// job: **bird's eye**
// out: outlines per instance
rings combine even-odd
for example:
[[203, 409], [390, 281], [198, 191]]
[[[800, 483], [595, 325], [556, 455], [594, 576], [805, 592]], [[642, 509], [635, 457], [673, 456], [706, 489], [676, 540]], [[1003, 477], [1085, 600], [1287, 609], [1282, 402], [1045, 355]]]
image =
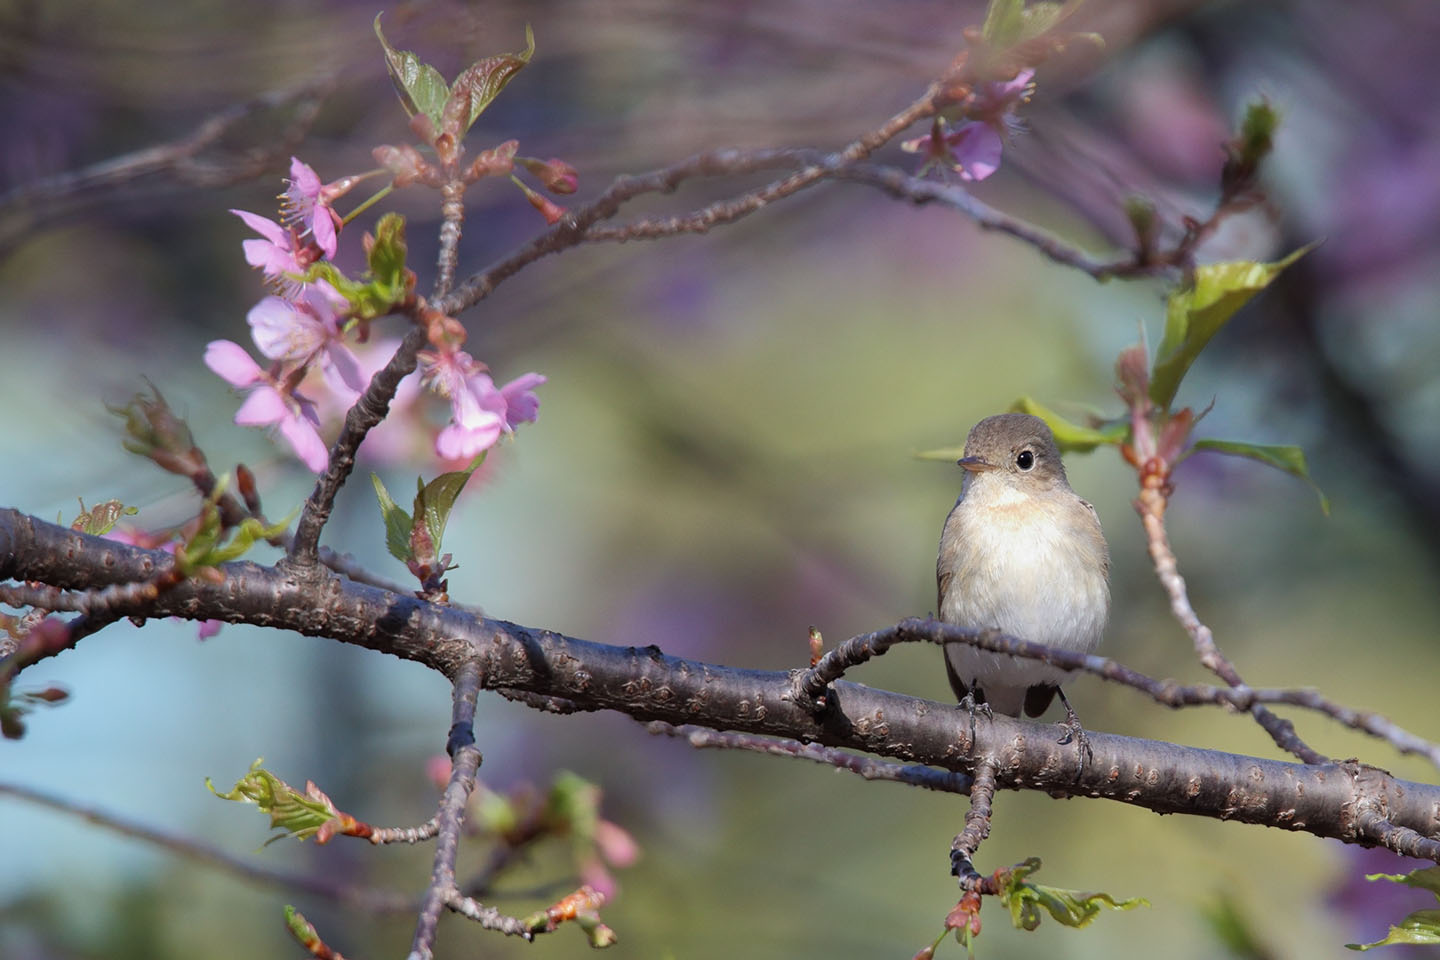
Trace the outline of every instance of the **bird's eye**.
[[1034, 466], [1034, 453], [1030, 450], [1026, 449], [1021, 451], [1016, 458], [1016, 464], [1021, 470], [1028, 471]]

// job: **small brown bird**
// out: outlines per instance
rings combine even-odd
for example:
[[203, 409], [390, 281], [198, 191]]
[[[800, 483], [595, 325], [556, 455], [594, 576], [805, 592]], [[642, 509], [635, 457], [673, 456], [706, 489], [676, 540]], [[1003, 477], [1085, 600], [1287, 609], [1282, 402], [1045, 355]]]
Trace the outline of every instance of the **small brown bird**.
[[[1053, 434], [1043, 419], [1025, 414], [1003, 414], [984, 419], [969, 432], [960, 466], [965, 470], [962, 491], [943, 528], [937, 563], [939, 617], [945, 622], [975, 628], [995, 628], [1009, 635], [1068, 650], [1091, 653], [1100, 641], [1109, 610], [1109, 553], [1095, 509], [1070, 488]], [[972, 704], [987, 703], [995, 712], [1018, 717], [1022, 707], [1030, 717], [1042, 715], [1070, 673], [1045, 663], [981, 650], [964, 644], [950, 644], [945, 647], [948, 679], [957, 697]], [[1072, 730], [1080, 728], [1062, 692]]]

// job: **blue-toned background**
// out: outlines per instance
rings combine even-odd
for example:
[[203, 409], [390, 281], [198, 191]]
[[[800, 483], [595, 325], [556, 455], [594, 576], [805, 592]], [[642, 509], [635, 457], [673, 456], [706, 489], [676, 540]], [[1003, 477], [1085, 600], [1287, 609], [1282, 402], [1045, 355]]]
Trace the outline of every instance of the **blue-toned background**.
[[[504, 619], [716, 662], [781, 670], [802, 663], [812, 623], [832, 642], [934, 607], [934, 543], [959, 485], [954, 467], [912, 459], [914, 451], [960, 442], [971, 424], [1027, 393], [1074, 415], [1086, 404], [1114, 412], [1112, 364], [1143, 327], [1157, 341], [1165, 287], [1156, 281], [1098, 283], [944, 210], [907, 208], [857, 185], [825, 185], [700, 238], [577, 250], [532, 266], [465, 317], [472, 352], [503, 381], [533, 369], [546, 375], [539, 421], [494, 455], [450, 526], [451, 594]], [[1440, 9], [1427, 2], [1088, 2], [1076, 24], [1106, 37], [1046, 65], [1000, 172], [975, 192], [1100, 253], [1127, 236], [1120, 202], [1143, 192], [1171, 219], [1208, 213], [1228, 131], [1247, 98], [1266, 93], [1285, 117], [1265, 179], [1274, 205], [1233, 220], [1204, 256], [1269, 258], [1324, 239], [1218, 337], [1184, 385], [1181, 402], [1212, 409], [1202, 435], [1303, 445], [1335, 512], [1326, 520], [1303, 484], [1253, 464], [1199, 456], [1181, 467], [1169, 523], [1195, 605], [1252, 685], [1304, 685], [1439, 737], [1436, 579], [1440, 509], [1440, 117], [1434, 96]], [[204, 167], [276, 141], [283, 119], [267, 115], [238, 126], [185, 176], [164, 173], [51, 201], [33, 193], [39, 179], [180, 137], [223, 106], [328, 74], [336, 86], [297, 152], [327, 180], [369, 168], [371, 147], [408, 136], [370, 29], [374, 7], [354, 4], [84, 3], [0, 4], [0, 501], [48, 518], [117, 496], [157, 528], [195, 509], [189, 490], [121, 449], [113, 404], [152, 380], [185, 417], [218, 471], [242, 461], [256, 469], [269, 514], [282, 517], [309, 492], [309, 476], [261, 434], [233, 426], [234, 396], [199, 360], [209, 339], [246, 340], [245, 312], [265, 291], [240, 254], [247, 232], [227, 207], [270, 212], [288, 161], [282, 152], [256, 180], [208, 187]], [[632, 830], [645, 850], [605, 913], [624, 957], [907, 957], [932, 937], [954, 897], [947, 852], [966, 802], [757, 756], [698, 753], [614, 715], [550, 718], [487, 696], [479, 711], [484, 780], [499, 789], [571, 768], [605, 787], [605, 815]], [[453, 73], [472, 57], [520, 48], [529, 21], [538, 53], [471, 133], [472, 150], [515, 136], [525, 154], [564, 157], [579, 170], [582, 202], [620, 173], [644, 171], [721, 144], [837, 147], [912, 100], [959, 49], [980, 8], [951, 2], [610, 3], [415, 3], [386, 11], [387, 35]], [[0, 743], [0, 776], [251, 855], [267, 834], [254, 810], [213, 800], [203, 778], [228, 786], [257, 756], [293, 783], [313, 778], [345, 809], [375, 823], [419, 823], [433, 810], [424, 761], [444, 748], [449, 685], [415, 665], [314, 639], [231, 626], [200, 644], [191, 623], [113, 627], [26, 673], [25, 683], [64, 685], [72, 701], [33, 716], [25, 740]], [[1224, 955], [1205, 913], [1228, 895], [1273, 956], [1340, 956], [1343, 942], [1376, 937], [1426, 894], [1374, 907], [1357, 876], [1399, 864], [1312, 838], [1101, 803], [1002, 793], [981, 869], [1039, 854], [1046, 883], [1149, 897], [1150, 909], [1102, 917], [1090, 931], [1013, 932], [993, 906], [984, 913], [983, 956], [1123, 956], [1151, 943], [1180, 958]], [[407, 948], [413, 919], [363, 917], [302, 896], [253, 887], [70, 818], [0, 797], [0, 957], [293, 956], [279, 906], [294, 901], [346, 955], [380, 958]], [[1097, 506], [1114, 554], [1112, 623], [1102, 651], [1150, 674], [1206, 681], [1154, 580], [1132, 507], [1135, 477], [1111, 451], [1069, 460], [1071, 483]], [[1166, 712], [1128, 691], [1081, 678], [1071, 696], [1089, 728], [1272, 756], [1276, 749], [1252, 721], [1216, 711]], [[416, 893], [428, 879], [430, 850], [279, 844], [254, 858]], [[519, 245], [544, 226], [519, 194], [501, 181], [472, 188], [461, 249], [462, 274]], [[369, 485], [360, 474], [342, 495], [326, 541], [396, 578]], [[937, 650], [898, 648], [854, 679], [941, 700], [949, 698]], [[449, 920], [440, 955], [572, 956], [589, 948], [568, 930], [525, 947]], [[1294, 717], [1312, 746], [1434, 782], [1434, 769], [1320, 720]], [[428, 288], [435, 256], [435, 198], [411, 189], [389, 204], [410, 216], [411, 262]], [[634, 210], [689, 209], [738, 187], [703, 182]], [[371, 462], [396, 492], [432, 463]], [[553, 879], [565, 858], [542, 854], [511, 888]], [[914, 164], [891, 146], [878, 159]]]

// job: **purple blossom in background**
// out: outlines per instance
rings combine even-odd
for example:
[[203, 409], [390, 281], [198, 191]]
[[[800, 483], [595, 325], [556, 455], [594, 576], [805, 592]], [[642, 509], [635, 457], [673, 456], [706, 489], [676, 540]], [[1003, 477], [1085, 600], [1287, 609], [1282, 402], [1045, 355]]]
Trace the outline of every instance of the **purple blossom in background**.
[[300, 226], [299, 235], [309, 234], [324, 253], [326, 259], [333, 259], [337, 249], [337, 230], [340, 225], [339, 218], [329, 206], [321, 180], [310, 166], [292, 156], [290, 174], [282, 206], [284, 222], [291, 227]]
[[1012, 80], [986, 84], [974, 97], [965, 114], [973, 119], [957, 128], [946, 131], [938, 120], [930, 134], [904, 142], [901, 149], [926, 156], [921, 168], [922, 174], [933, 167], [943, 166], [953, 171], [964, 181], [981, 181], [994, 174], [999, 168], [1003, 146], [1001, 132], [1012, 122], [1014, 109], [1029, 100], [1034, 69], [1021, 70]]
[[249, 390], [249, 394], [235, 415], [234, 422], [244, 426], [273, 426], [290, 445], [300, 460], [314, 472], [319, 473], [328, 466], [328, 450], [318, 433], [319, 420], [313, 405], [306, 399], [290, 391], [282, 391], [270, 375], [259, 366], [242, 347], [232, 341], [216, 340], [208, 344], [204, 359], [205, 364], [234, 387]]
[[356, 356], [342, 340], [342, 320], [350, 303], [326, 281], [321, 279], [305, 286], [294, 300], [268, 296], [250, 310], [247, 317], [255, 344], [268, 359], [289, 361], [305, 366], [318, 359], [326, 376], [327, 384], [339, 394], [355, 397], [365, 388], [366, 380]]
[[1035, 72], [1033, 68], [1023, 70], [1007, 81], [986, 83], [975, 96], [967, 114], [973, 118], [998, 125], [1004, 122], [1021, 105], [1028, 102], [1033, 92], [1032, 82]]

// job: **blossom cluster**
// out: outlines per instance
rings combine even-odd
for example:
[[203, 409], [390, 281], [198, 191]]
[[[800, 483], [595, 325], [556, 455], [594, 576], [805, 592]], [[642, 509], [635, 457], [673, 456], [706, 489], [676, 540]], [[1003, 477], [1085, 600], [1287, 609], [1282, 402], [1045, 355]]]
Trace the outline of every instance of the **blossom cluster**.
[[[321, 434], [317, 402], [299, 391], [311, 372], [318, 371], [321, 390], [348, 407], [365, 389], [369, 377], [346, 339], [354, 326], [352, 302], [326, 279], [314, 276], [310, 268], [317, 262], [334, 260], [344, 223], [331, 205], [362, 178], [352, 177], [325, 184], [310, 166], [293, 157], [280, 222], [243, 210], [231, 211], [259, 235], [242, 243], [246, 262], [262, 271], [273, 291], [250, 310], [247, 319], [255, 346], [270, 363], [263, 367], [241, 344], [221, 339], [208, 344], [203, 362], [217, 375], [247, 394], [235, 416], [236, 424], [274, 429], [307, 467], [318, 474], [327, 468], [330, 454]], [[443, 345], [421, 354], [422, 381], [450, 401], [452, 418], [435, 440], [435, 452], [445, 460], [468, 459], [489, 448], [520, 423], [535, 421], [539, 402], [532, 390], [546, 379], [530, 372], [503, 386], [496, 386], [483, 365], [458, 348], [458, 337], [441, 338]]]

